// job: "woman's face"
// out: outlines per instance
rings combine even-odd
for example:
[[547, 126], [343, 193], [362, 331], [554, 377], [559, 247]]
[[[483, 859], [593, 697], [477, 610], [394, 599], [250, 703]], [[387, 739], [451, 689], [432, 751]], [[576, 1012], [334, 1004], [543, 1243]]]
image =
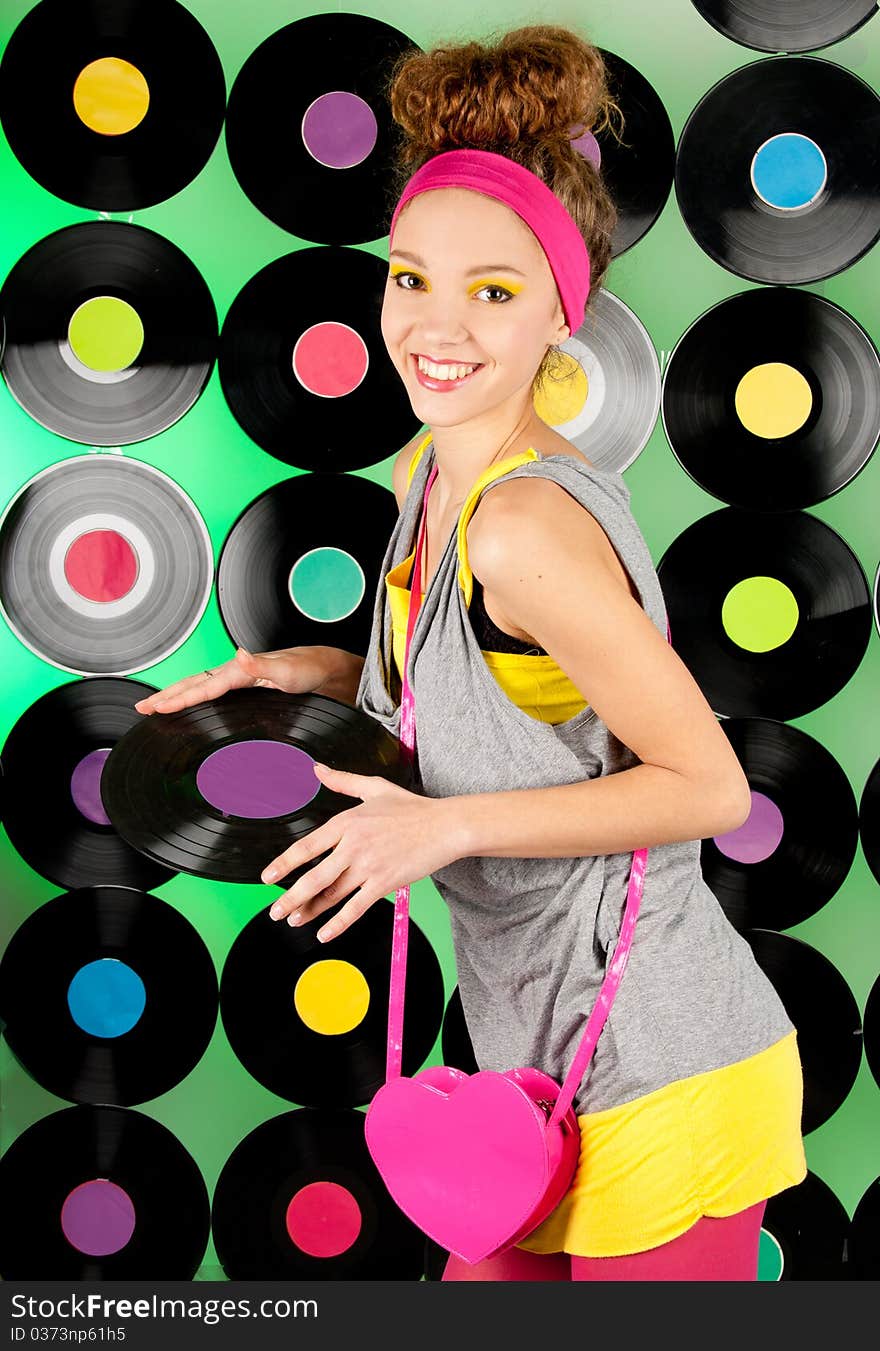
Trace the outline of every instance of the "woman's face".
[[[411, 200], [400, 214], [395, 229], [380, 325], [389, 355], [404, 382], [416, 417], [429, 426], [454, 426], [506, 404], [517, 412], [530, 403], [533, 378], [548, 347], [569, 337], [555, 283], [545, 253], [527, 225], [503, 203], [465, 188], [427, 190]], [[417, 358], [421, 355], [440, 365], [441, 371], [420, 375]], [[445, 379], [446, 374], [460, 375], [457, 365], [479, 368], [462, 379]]]

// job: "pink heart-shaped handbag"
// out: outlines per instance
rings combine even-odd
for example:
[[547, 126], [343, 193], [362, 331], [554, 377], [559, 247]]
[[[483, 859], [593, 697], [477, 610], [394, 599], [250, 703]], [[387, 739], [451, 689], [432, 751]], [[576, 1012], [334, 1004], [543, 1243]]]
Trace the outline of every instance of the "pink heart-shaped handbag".
[[[369, 1152], [391, 1196], [403, 1213], [443, 1248], [472, 1264], [506, 1250], [527, 1235], [556, 1207], [572, 1183], [580, 1154], [580, 1134], [572, 1101], [608, 1015], [626, 965], [642, 893], [648, 850], [635, 850], [619, 939], [577, 1052], [562, 1087], [544, 1071], [523, 1067], [503, 1072], [481, 1070], [472, 1075], [445, 1065], [428, 1067], [410, 1078], [401, 1074], [402, 1027], [408, 929], [409, 885], [396, 891], [391, 962], [386, 1081], [371, 1100], [365, 1118], [365, 1138]], [[410, 642], [421, 597], [420, 582], [427, 499], [438, 469], [435, 465], [427, 482], [413, 569], [406, 639], [401, 716], [401, 739], [411, 758], [415, 751], [414, 699], [406, 674]]]

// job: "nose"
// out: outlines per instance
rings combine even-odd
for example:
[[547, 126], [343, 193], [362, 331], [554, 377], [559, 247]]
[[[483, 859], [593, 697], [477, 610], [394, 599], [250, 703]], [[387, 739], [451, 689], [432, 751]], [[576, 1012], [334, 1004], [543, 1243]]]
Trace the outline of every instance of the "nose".
[[424, 351], [440, 356], [445, 346], [451, 349], [460, 348], [468, 338], [469, 328], [467, 321], [467, 301], [434, 291], [423, 297], [420, 309], [418, 330]]

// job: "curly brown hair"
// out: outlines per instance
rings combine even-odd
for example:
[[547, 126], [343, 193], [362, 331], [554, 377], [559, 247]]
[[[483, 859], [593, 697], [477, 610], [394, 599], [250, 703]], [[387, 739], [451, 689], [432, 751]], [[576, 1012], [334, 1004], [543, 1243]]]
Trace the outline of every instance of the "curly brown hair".
[[[599, 169], [572, 146], [572, 138], [590, 129], [594, 134], [607, 128], [620, 140], [611, 118], [624, 125], [623, 113], [611, 93], [609, 73], [599, 50], [567, 27], [540, 24], [510, 30], [487, 44], [474, 40], [405, 52], [393, 64], [385, 87], [393, 118], [400, 128], [390, 183], [388, 220], [410, 176], [429, 159], [443, 151], [466, 148], [482, 149], [505, 155], [536, 174], [556, 194], [580, 228], [590, 255], [591, 286], [587, 309], [600, 288], [609, 264], [617, 211]], [[559, 360], [559, 348], [549, 347], [535, 375], [533, 394], [559, 369], [567, 374], [571, 363]]]

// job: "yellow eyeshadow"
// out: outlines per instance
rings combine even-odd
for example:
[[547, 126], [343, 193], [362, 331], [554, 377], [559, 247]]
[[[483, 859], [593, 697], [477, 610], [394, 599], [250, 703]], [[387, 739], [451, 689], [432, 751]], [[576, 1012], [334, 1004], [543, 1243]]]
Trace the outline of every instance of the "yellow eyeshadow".
[[471, 294], [487, 286], [496, 286], [506, 290], [513, 294], [517, 294], [522, 290], [522, 286], [507, 280], [502, 281], [497, 279], [485, 279], [474, 284], [469, 290], [468, 294]]

